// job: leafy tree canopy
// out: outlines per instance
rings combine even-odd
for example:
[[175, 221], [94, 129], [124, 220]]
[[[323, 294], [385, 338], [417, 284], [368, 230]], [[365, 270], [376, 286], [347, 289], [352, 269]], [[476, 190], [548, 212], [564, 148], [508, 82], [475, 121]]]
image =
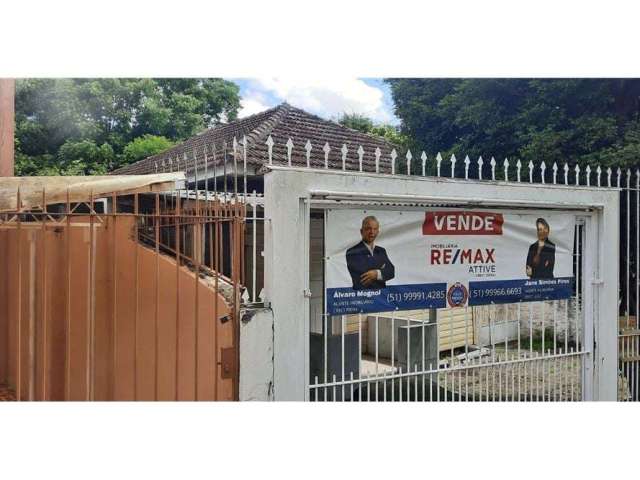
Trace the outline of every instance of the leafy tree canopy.
[[127, 164], [132, 163], [162, 152], [172, 147], [175, 144], [165, 137], [146, 134], [135, 139], [125, 146], [123, 152], [123, 156]]
[[344, 126], [368, 134], [378, 136], [384, 138], [391, 143], [401, 148], [407, 148], [409, 144], [408, 139], [397, 127], [387, 124], [377, 124], [372, 120], [364, 115], [352, 113], [343, 113], [342, 117], [337, 122]]
[[561, 162], [625, 166], [638, 163], [640, 150], [640, 79], [387, 79], [395, 104], [395, 113], [401, 120], [401, 132], [409, 138], [412, 148], [425, 150], [429, 156], [441, 151], [443, 155], [469, 156], [476, 159], [481, 155], [486, 158], [493, 156], [498, 160], [515, 157], [524, 162]]
[[240, 105], [239, 88], [234, 83], [220, 79], [23, 79], [16, 82], [16, 171], [17, 175], [99, 174], [159, 152], [222, 121], [235, 119]]

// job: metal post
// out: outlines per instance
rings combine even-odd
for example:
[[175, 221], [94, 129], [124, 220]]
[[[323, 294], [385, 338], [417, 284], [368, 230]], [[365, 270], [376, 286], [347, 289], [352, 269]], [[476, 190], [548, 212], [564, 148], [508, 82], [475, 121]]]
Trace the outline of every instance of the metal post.
[[7, 176], [14, 176], [14, 128], [15, 123], [14, 119], [15, 115], [15, 79], [0, 79], [0, 177]]

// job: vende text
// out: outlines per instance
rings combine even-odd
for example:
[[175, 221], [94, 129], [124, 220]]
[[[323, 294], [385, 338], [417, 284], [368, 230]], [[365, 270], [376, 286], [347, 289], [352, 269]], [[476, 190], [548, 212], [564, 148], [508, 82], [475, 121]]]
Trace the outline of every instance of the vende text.
[[502, 214], [497, 213], [485, 212], [453, 211], [443, 211], [441, 212], [426, 212], [423, 227], [423, 235], [502, 235], [502, 227], [504, 220]]

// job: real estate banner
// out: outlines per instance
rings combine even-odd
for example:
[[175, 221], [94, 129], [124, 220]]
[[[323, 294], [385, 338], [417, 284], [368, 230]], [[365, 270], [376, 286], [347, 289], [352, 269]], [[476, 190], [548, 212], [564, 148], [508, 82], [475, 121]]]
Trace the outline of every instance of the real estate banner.
[[327, 212], [325, 240], [326, 257], [326, 312], [332, 315], [521, 302], [569, 298], [573, 290], [573, 248], [575, 219], [573, 214], [552, 212], [522, 213], [508, 211], [441, 208], [419, 211], [333, 209]]

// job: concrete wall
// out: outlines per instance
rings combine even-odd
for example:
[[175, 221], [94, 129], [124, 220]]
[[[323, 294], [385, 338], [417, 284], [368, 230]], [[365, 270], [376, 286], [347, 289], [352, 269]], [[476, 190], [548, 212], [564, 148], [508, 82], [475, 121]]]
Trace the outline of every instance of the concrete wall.
[[240, 312], [240, 371], [239, 400], [244, 401], [266, 401], [273, 400], [273, 315], [272, 310], [265, 308], [245, 309]]
[[134, 217], [103, 217], [103, 223], [94, 222], [92, 236], [87, 217], [74, 217], [68, 236], [66, 225], [30, 226], [23, 222], [19, 235], [15, 228], [0, 229], [0, 353], [0, 380], [15, 388], [18, 375], [18, 319], [20, 319], [21, 371], [21, 394], [23, 399], [42, 399], [46, 388], [46, 398], [52, 400], [85, 400], [88, 395], [88, 355], [91, 350], [89, 332], [92, 315], [94, 328], [94, 400], [172, 400], [176, 398], [183, 400], [232, 400], [233, 380], [219, 378], [219, 349], [233, 346], [231, 322], [228, 318], [229, 310], [224, 300], [186, 268], [177, 269], [175, 261], [134, 242]]

